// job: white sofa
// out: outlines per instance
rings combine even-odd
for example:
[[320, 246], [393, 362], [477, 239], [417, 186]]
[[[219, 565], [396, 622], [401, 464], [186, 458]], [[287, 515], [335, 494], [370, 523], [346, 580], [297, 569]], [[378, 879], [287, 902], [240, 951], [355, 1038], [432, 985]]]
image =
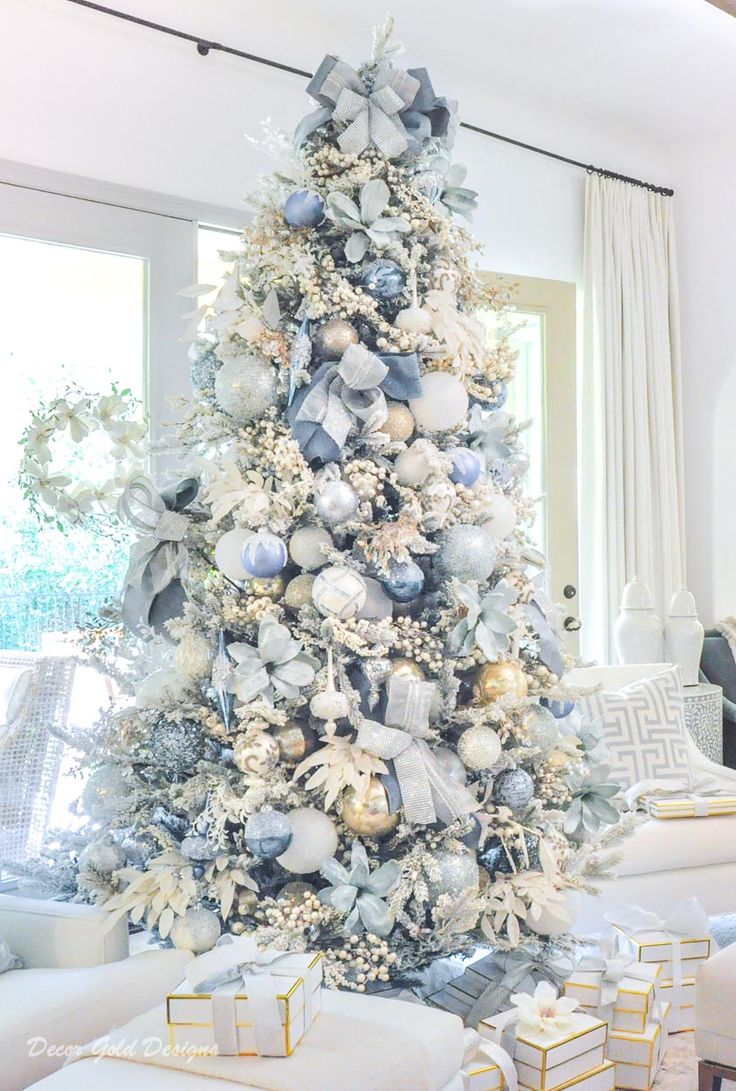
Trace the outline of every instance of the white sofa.
[[[607, 929], [604, 913], [623, 903], [632, 903], [665, 916], [680, 899], [696, 896], [710, 916], [736, 912], [736, 815], [696, 819], [646, 820], [633, 836], [620, 844], [625, 859], [617, 866], [617, 879], [600, 883], [601, 897], [584, 896], [575, 930], [580, 934], [593, 934]], [[586, 687], [602, 684], [607, 690], [615, 690], [633, 681], [661, 671], [667, 664], [631, 665], [582, 668], [571, 671], [565, 680], [572, 685]], [[696, 772], [717, 777], [725, 789], [736, 793], [736, 771], [713, 763], [700, 752], [693, 741], [689, 739], [693, 767]]]
[[19, 1091], [59, 1068], [65, 1060], [65, 1051], [99, 1036], [161, 1002], [163, 997], [183, 979], [190, 954], [175, 950], [155, 950], [128, 957], [127, 923], [123, 920], [107, 932], [108, 914], [94, 907], [2, 895], [0, 899], [0, 933], [14, 953], [24, 960], [24, 968], [0, 974], [0, 1086], [3, 1091]]

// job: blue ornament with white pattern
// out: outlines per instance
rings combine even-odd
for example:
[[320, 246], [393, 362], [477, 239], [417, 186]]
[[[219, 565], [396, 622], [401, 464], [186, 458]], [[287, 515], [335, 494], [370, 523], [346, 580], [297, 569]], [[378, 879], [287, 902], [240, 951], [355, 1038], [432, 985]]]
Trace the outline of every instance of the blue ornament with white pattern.
[[286, 544], [278, 536], [267, 530], [261, 530], [248, 538], [243, 547], [241, 557], [243, 568], [252, 576], [258, 578], [271, 578], [279, 574], [286, 564], [288, 555]]
[[559, 700], [544, 698], [540, 698], [540, 704], [549, 710], [556, 719], [563, 719], [570, 715], [575, 707], [574, 702], [567, 700]]
[[322, 223], [325, 217], [325, 202], [319, 194], [310, 190], [300, 190], [291, 194], [284, 203], [283, 210], [284, 218], [289, 225], [295, 228], [306, 228], [315, 227]]
[[362, 277], [362, 283], [371, 296], [379, 300], [389, 300], [399, 296], [406, 286], [406, 277], [402, 269], [395, 261], [388, 259], [378, 259], [370, 264], [365, 270]]
[[408, 603], [417, 597], [422, 590], [425, 578], [422, 570], [414, 561], [400, 562], [392, 560], [389, 565], [388, 575], [381, 581], [384, 588], [392, 600], [401, 603]]
[[452, 452], [453, 464], [449, 477], [455, 483], [470, 487], [477, 481], [481, 471], [481, 462], [477, 455], [468, 448], [458, 448]]

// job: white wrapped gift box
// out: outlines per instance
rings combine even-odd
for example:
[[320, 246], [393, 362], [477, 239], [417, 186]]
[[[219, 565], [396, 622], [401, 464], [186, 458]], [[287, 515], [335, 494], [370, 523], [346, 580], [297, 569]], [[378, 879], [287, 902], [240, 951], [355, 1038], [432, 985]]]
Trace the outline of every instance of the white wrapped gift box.
[[[322, 953], [293, 953], [268, 968], [277, 985], [276, 997], [282, 1031], [278, 1053], [273, 1051], [272, 1056], [290, 1056], [321, 1008]], [[178, 1050], [216, 1048], [213, 998], [211, 993], [195, 993], [188, 990], [186, 981], [179, 989], [167, 996], [167, 1019], [171, 1047]], [[241, 1056], [258, 1056], [255, 1024], [248, 995], [241, 984], [240, 989], [231, 994], [236, 1030], [237, 1054]]]
[[607, 1053], [608, 1059], [615, 1063], [615, 1088], [633, 1091], [649, 1091], [656, 1077], [666, 1052], [671, 1008], [670, 1004], [663, 1004], [662, 1009], [662, 1023], [649, 1023], [644, 1032], [639, 1034], [613, 1030], [609, 1031]]
[[669, 1024], [669, 1033], [693, 1030], [695, 1025], [695, 978], [689, 977], [682, 980], [678, 999], [675, 998], [674, 984], [672, 980], [663, 980], [661, 984], [661, 996], [662, 1000], [671, 1004], [671, 1010]]
[[[580, 1077], [588, 1075], [603, 1066], [607, 1027], [604, 1021], [582, 1012], [575, 1012], [570, 1015], [570, 1027], [565, 1033], [555, 1036], [530, 1034], [517, 1032], [515, 1039], [514, 1062], [520, 1084], [532, 1091], [555, 1091], [572, 1084]], [[479, 1024], [478, 1030], [482, 1037], [494, 1040], [498, 1037], [498, 1028], [494, 1017], [488, 1017]], [[498, 1017], [500, 1025], [505, 1025], [505, 1012]]]
[[643, 796], [640, 801], [642, 805], [651, 817], [663, 820], [688, 817], [709, 817], [736, 813], [736, 795], [723, 793], [710, 796], [699, 796], [688, 794], [675, 794], [668, 796]]
[[[506, 1083], [497, 1065], [476, 1065], [472, 1064], [461, 1069], [464, 1080], [464, 1091], [506, 1091]], [[589, 1073], [579, 1076], [558, 1088], [558, 1091], [565, 1091], [569, 1088], [575, 1088], [575, 1091], [614, 1091], [615, 1064], [605, 1060], [600, 1067]]]
[[[610, 1024], [615, 1029], [643, 1032], [658, 998], [658, 986], [661, 972], [659, 964], [649, 964], [641, 963], [638, 971], [647, 979], [624, 976], [618, 983], [618, 995], [614, 1004]], [[574, 971], [565, 984], [565, 994], [577, 1000], [592, 1016], [600, 1008], [602, 975], [601, 971], [579, 969]]]
[[629, 932], [615, 922], [613, 926], [619, 938], [621, 949], [627, 951], [640, 962], [660, 964], [662, 978], [672, 977], [671, 962], [673, 954], [672, 945], [679, 943], [683, 968], [683, 976], [695, 976], [690, 973], [689, 967], [696, 966], [710, 957], [711, 949], [711, 936], [675, 938], [660, 930]]

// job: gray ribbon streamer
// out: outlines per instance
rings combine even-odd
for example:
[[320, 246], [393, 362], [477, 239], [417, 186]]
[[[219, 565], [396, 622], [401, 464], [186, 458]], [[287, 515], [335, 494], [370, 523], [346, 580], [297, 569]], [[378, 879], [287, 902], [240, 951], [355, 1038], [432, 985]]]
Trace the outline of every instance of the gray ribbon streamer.
[[124, 584], [122, 615], [125, 625], [134, 632], [153, 623], [157, 626], [179, 613], [185, 596], [180, 580], [187, 563], [187, 551], [183, 543], [188, 527], [188, 517], [181, 512], [197, 496], [198, 484], [194, 478], [185, 479], [173, 488], [160, 493], [149, 477], [141, 474], [133, 477], [118, 501], [118, 511], [121, 518], [143, 533], [143, 537], [133, 546]]
[[300, 123], [295, 134], [297, 147], [315, 130], [330, 120], [346, 126], [337, 139], [341, 151], [348, 154], [359, 154], [373, 145], [387, 158], [396, 157], [406, 150], [409, 140], [399, 114], [414, 102], [421, 85], [419, 80], [408, 72], [383, 64], [372, 70], [369, 79], [364, 79], [351, 66], [332, 55], [326, 55], [307, 87], [308, 93], [320, 103], [320, 108], [309, 115]]
[[435, 94], [427, 68], [408, 69], [408, 74], [418, 79], [419, 87], [413, 100], [407, 109], [401, 112], [401, 120], [410, 138], [410, 147], [417, 151], [423, 140], [431, 137], [436, 137], [444, 140], [445, 145], [449, 150], [454, 143], [457, 129], [457, 102]]

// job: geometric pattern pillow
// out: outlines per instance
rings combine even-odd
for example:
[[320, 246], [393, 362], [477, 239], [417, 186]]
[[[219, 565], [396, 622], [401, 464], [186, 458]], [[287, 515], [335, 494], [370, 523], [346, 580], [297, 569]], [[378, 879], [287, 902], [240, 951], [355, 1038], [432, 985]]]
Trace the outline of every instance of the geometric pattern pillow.
[[610, 780], [619, 783], [624, 792], [643, 780], [680, 780], [689, 785], [692, 779], [679, 668], [672, 667], [656, 675], [633, 682], [614, 692], [600, 692], [578, 699], [581, 715], [592, 721], [597, 721], [602, 731], [602, 741], [609, 753]]

